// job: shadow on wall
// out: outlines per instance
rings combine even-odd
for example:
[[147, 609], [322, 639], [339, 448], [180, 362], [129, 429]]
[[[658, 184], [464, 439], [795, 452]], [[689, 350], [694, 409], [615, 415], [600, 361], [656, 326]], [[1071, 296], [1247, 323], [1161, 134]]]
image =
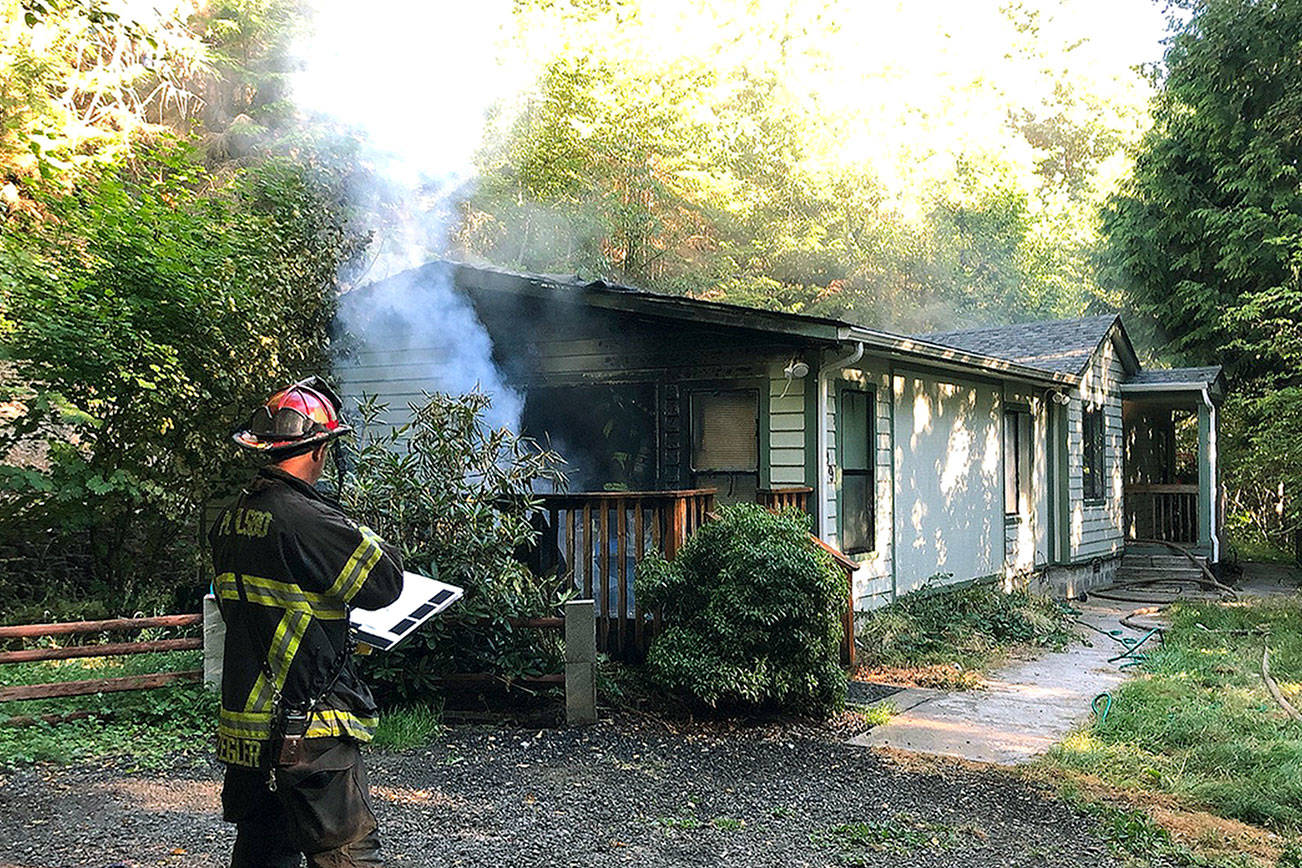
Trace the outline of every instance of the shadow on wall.
[[[995, 386], [939, 381], [903, 373], [894, 380], [897, 434], [908, 432], [906, 437], [897, 437], [895, 463], [903, 471], [897, 484], [896, 500], [907, 520], [898, 524], [896, 546], [897, 576], [922, 576], [948, 572], [961, 580], [996, 573], [1002, 566], [1004, 545], [1002, 515], [1001, 421], [997, 413], [998, 391]], [[905, 594], [923, 583], [897, 589]]]

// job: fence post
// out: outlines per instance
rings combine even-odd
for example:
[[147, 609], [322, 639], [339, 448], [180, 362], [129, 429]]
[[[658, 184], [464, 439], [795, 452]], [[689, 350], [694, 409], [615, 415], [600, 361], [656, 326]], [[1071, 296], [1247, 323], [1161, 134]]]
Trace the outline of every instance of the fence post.
[[203, 599], [202, 616], [203, 652], [203, 684], [205, 688], [219, 690], [221, 685], [226, 627], [214, 595], [208, 594]]
[[595, 604], [593, 599], [580, 599], [567, 602], [564, 607], [565, 623], [565, 690], [567, 723], [572, 726], [592, 724], [596, 722], [596, 686], [595, 671], [596, 653]]

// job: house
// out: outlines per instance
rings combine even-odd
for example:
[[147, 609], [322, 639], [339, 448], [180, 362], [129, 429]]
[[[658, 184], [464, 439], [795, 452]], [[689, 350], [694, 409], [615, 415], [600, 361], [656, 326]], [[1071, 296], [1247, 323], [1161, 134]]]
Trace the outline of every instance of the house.
[[1216, 451], [1217, 407], [1225, 392], [1220, 369], [1144, 370], [1118, 315], [917, 335], [900, 335], [826, 318], [758, 310], [612, 285], [436, 262], [344, 296], [341, 311], [367, 313], [359, 342], [338, 372], [348, 395], [374, 394], [398, 407], [435, 388], [464, 329], [417, 328], [434, 299], [465, 298], [491, 341], [492, 364], [522, 400], [522, 432], [550, 440], [572, 464], [571, 492], [550, 499], [550, 527], [565, 567], [623, 629], [641, 629], [643, 618], [631, 596], [631, 566], [650, 545], [670, 549], [718, 502], [795, 503], [812, 514], [817, 535], [855, 561], [854, 609], [869, 609], [923, 586], [997, 577], [1071, 595], [1112, 580], [1124, 554], [1155, 540], [1183, 545], [1213, 564], [1220, 559], [1221, 502]]

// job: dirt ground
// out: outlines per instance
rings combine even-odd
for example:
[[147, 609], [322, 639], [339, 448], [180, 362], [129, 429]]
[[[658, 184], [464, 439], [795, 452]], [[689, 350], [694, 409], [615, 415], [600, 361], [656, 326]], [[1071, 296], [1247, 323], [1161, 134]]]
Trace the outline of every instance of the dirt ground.
[[[774, 866], [899, 865], [922, 866], [1117, 866], [1091, 822], [1056, 799], [1005, 772], [978, 769], [950, 761], [898, 762], [885, 754], [843, 744], [844, 733], [818, 729], [769, 726], [740, 729], [712, 726], [675, 734], [650, 722], [623, 720], [580, 730], [454, 726], [435, 746], [405, 753], [374, 753], [368, 758], [390, 866], [692, 866], [719, 865]], [[222, 866], [234, 833], [217, 819], [220, 767], [204, 758], [166, 772], [133, 771], [128, 760], [74, 768], [36, 767], [0, 776], [0, 866]]]

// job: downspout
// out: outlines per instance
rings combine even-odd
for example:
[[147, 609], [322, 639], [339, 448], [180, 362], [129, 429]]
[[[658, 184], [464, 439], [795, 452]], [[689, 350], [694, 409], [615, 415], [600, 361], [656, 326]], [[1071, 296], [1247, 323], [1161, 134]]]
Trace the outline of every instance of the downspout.
[[817, 457], [815, 486], [817, 525], [820, 538], [831, 544], [828, 512], [827, 507], [830, 477], [834, 471], [834, 464], [828, 461], [828, 442], [827, 423], [829, 410], [828, 375], [860, 360], [864, 353], [864, 342], [858, 341], [855, 348], [849, 355], [822, 365], [817, 373], [817, 422], [816, 441]]
[[1211, 501], [1209, 531], [1212, 547], [1212, 563], [1220, 563], [1220, 542], [1216, 528], [1219, 515], [1219, 496], [1217, 442], [1217, 412], [1215, 404], [1211, 400], [1208, 387], [1204, 384], [1201, 390], [1202, 399], [1209, 411], [1209, 426], [1208, 449]]

